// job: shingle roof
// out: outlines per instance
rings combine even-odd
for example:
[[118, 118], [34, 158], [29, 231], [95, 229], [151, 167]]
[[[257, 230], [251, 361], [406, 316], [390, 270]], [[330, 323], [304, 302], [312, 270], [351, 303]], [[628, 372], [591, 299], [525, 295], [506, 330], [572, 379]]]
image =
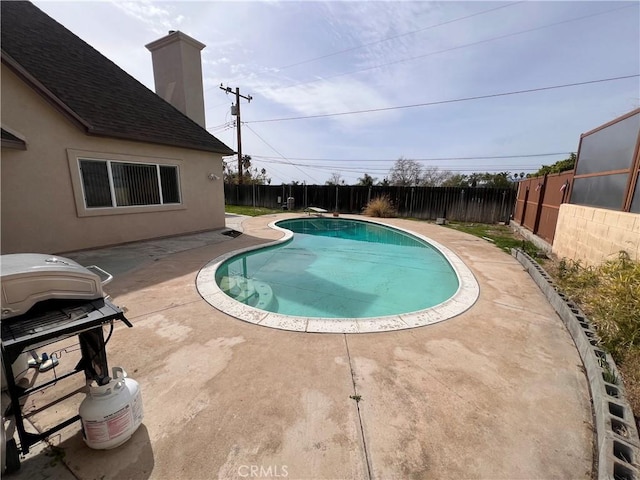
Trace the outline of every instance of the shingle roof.
[[3, 62], [17, 70], [23, 69], [22, 75], [36, 88], [44, 89], [62, 104], [86, 129], [89, 134], [177, 146], [232, 155], [233, 150], [135, 79], [92, 47], [29, 2], [17, 1], [1, 1], [0, 5], [1, 11], [1, 43]]

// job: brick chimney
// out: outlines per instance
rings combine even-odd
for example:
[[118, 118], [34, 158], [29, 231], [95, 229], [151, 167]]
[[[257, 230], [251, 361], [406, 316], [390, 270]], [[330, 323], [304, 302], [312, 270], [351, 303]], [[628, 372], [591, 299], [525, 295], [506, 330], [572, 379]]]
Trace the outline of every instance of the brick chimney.
[[179, 31], [169, 31], [168, 35], [146, 45], [146, 48], [152, 53], [152, 59], [156, 93], [204, 128], [205, 124], [204, 98], [201, 59], [200, 51], [206, 46], [202, 43]]

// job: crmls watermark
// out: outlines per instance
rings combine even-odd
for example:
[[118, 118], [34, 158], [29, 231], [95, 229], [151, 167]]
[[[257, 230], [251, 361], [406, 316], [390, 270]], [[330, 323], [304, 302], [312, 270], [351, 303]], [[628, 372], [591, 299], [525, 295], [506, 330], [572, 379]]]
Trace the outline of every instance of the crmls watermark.
[[262, 465], [242, 465], [238, 467], [238, 476], [245, 478], [286, 478], [289, 474], [287, 465], [270, 465], [266, 466]]

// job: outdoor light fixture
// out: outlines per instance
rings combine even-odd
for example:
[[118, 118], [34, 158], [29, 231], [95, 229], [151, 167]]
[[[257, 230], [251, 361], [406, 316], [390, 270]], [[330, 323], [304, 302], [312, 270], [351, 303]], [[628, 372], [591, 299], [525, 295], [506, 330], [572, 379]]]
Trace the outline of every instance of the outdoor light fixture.
[[215, 181], [220, 179], [221, 178], [213, 173], [209, 173], [211, 174], [208, 174], [208, 179], [212, 181]]

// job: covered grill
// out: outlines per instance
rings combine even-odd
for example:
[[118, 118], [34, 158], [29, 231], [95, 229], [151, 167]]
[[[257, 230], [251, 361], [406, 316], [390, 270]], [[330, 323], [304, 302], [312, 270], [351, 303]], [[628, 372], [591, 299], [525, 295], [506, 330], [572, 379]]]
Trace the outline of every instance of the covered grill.
[[[122, 320], [128, 327], [132, 327], [121, 309], [113, 304], [105, 295], [102, 288], [113, 277], [97, 267], [84, 267], [70, 259], [38, 254], [16, 254], [1, 256], [0, 272], [2, 284], [1, 327], [3, 373], [9, 400], [7, 405], [3, 404], [3, 417], [14, 419], [20, 442], [20, 450], [26, 454], [32, 445], [80, 419], [79, 415], [69, 418], [41, 433], [36, 434], [25, 431], [20, 399], [48, 387], [65, 378], [84, 371], [87, 384], [95, 380], [99, 385], [108, 379], [108, 368], [103, 330], [104, 325], [112, 325], [115, 320]], [[61, 374], [56, 374], [54, 379], [26, 387], [20, 385], [11, 366], [25, 353], [74, 336], [78, 337], [82, 358], [75, 367]], [[19, 459], [12, 432], [7, 432], [7, 465]]]

